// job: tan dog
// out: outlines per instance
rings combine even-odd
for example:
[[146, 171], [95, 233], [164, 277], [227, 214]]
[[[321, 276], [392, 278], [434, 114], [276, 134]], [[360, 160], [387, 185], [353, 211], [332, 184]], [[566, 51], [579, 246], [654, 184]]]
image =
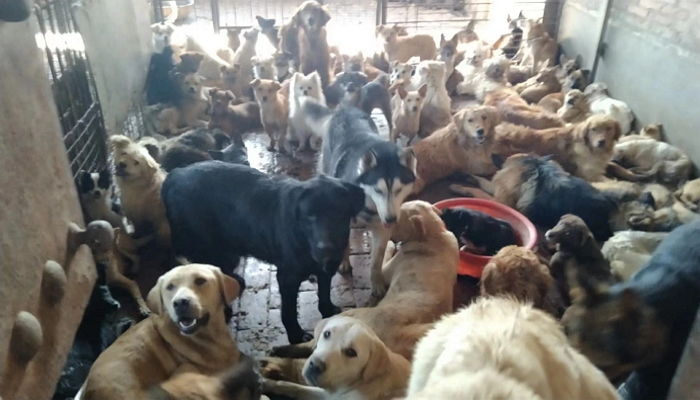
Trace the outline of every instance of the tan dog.
[[555, 160], [567, 171], [579, 177], [592, 182], [602, 180], [608, 164], [612, 158], [615, 145], [620, 136], [619, 124], [612, 118], [601, 115], [593, 115], [585, 121], [574, 126], [537, 130], [511, 124], [500, 124], [496, 130], [496, 153], [506, 155], [531, 152], [541, 155], [553, 155]]
[[231, 137], [234, 142], [238, 144], [242, 144], [242, 134], [262, 127], [261, 120], [261, 113], [260, 108], [256, 102], [246, 102], [234, 105], [230, 104], [235, 100], [235, 95], [230, 91], [213, 88], [209, 92], [210, 97], [211, 119], [209, 125], [209, 129], [219, 128]]
[[437, 130], [449, 124], [451, 120], [451, 99], [445, 85], [445, 66], [444, 62], [438, 61], [422, 61], [416, 67], [415, 74], [412, 78], [411, 86], [414, 88], [419, 88], [423, 85], [427, 85], [426, 95], [420, 117], [420, 126], [419, 133], [422, 138], [428, 136]]
[[619, 399], [615, 389], [601, 372], [584, 356], [569, 345], [564, 334], [554, 318], [543, 312], [511, 299], [494, 297], [481, 299], [456, 314], [445, 317], [418, 345], [414, 359], [409, 386], [407, 400], [515, 399], [522, 400], [608, 400]]
[[196, 127], [205, 125], [207, 105], [207, 101], [203, 92], [202, 79], [199, 75], [192, 73], [183, 74], [175, 72], [174, 77], [177, 82], [183, 95], [181, 99], [173, 106], [157, 109], [156, 122], [156, 131], [161, 134], [168, 136], [177, 134], [192, 127]]
[[534, 252], [525, 248], [517, 246], [506, 246], [499, 251], [488, 263], [484, 268], [480, 282], [480, 291], [482, 296], [510, 296], [524, 303], [531, 303], [536, 307], [555, 316], [560, 315], [563, 310], [562, 305], [556, 295], [556, 289], [555, 282], [550, 273], [548, 266], [544, 264]]
[[424, 34], [410, 35], [403, 36], [399, 35], [402, 29], [397, 25], [392, 26], [378, 25], [375, 32], [378, 39], [379, 43], [384, 49], [389, 61], [398, 61], [404, 63], [408, 61], [411, 57], [418, 57], [422, 60], [431, 60], [435, 59], [437, 51], [436, 45], [434, 39], [429, 35]]
[[325, 26], [331, 17], [325, 6], [314, 0], [307, 0], [299, 6], [292, 18], [292, 22], [297, 26], [297, 40], [299, 48], [300, 71], [306, 75], [311, 73], [317, 71], [321, 79], [323, 89], [328, 86], [330, 82], [330, 55], [326, 35], [326, 31]]
[[196, 372], [204, 374], [217, 374], [235, 365], [239, 360], [240, 354], [225, 322], [224, 307], [240, 295], [240, 286], [236, 280], [223, 274], [219, 268], [210, 265], [190, 264], [174, 268], [162, 276], [148, 295], [149, 306], [156, 314], [132, 327], [100, 355], [93, 365], [82, 389], [82, 400], [105, 400], [146, 399], [149, 388], [167, 381], [180, 372]]
[[305, 380], [316, 387], [306, 386], [290, 382], [267, 380], [263, 383], [265, 392], [289, 396], [296, 399], [315, 400], [367, 399], [380, 400], [390, 400], [404, 395], [410, 371], [410, 363], [404, 358], [388, 349], [371, 329], [359, 320], [344, 316], [336, 316], [319, 323], [315, 330], [315, 337], [319, 338], [311, 356], [305, 363], [303, 373]]
[[279, 151], [284, 152], [286, 148], [286, 139], [288, 115], [288, 99], [282, 92], [282, 86], [276, 81], [264, 79], [255, 79], [250, 84], [253, 90], [260, 109], [260, 117], [264, 128], [270, 139], [268, 150], [274, 151], [276, 146]]
[[551, 113], [536, 105], [530, 105], [520, 97], [518, 93], [511, 89], [502, 89], [487, 94], [484, 100], [484, 104], [496, 107], [503, 121], [536, 129], [543, 129], [563, 126], [564, 122], [556, 115]]
[[142, 237], [152, 233], [160, 247], [170, 248], [170, 229], [165, 210], [160, 194], [162, 184], [165, 178], [165, 173], [144, 147], [131, 141], [127, 136], [115, 135], [110, 138], [117, 187], [118, 185], [123, 210], [126, 217], [134, 225], [136, 237]]
[[555, 93], [561, 91], [561, 85], [557, 76], [557, 67], [549, 67], [541, 71], [535, 78], [535, 84], [525, 88], [519, 92], [522, 98], [529, 103], [537, 103], [545, 96], [551, 93]]
[[663, 141], [662, 128], [662, 124], [647, 124], [640, 130], [639, 134], [632, 134], [624, 136], [620, 139], [619, 143], [636, 140], [643, 139], [651, 139], [659, 141]]
[[[403, 204], [392, 237], [394, 241], [402, 243], [398, 250], [390, 248], [386, 252], [382, 273], [386, 282], [390, 282], [388, 291], [376, 307], [350, 309], [340, 315], [356, 318], [371, 327], [390, 350], [410, 359], [417, 341], [431, 328], [433, 323], [443, 315], [453, 310], [453, 291], [459, 259], [457, 242], [453, 234], [446, 230], [436, 208], [424, 201], [412, 201]], [[276, 349], [275, 353], [283, 356], [302, 355], [323, 338], [316, 335], [314, 341], [294, 346], [286, 346]], [[270, 359], [271, 366], [262, 372], [267, 373], [271, 369], [277, 370], [289, 361]], [[294, 378], [296, 374], [288, 372], [287, 378]]]
[[231, 67], [235, 68], [236, 79], [229, 81], [231, 85], [227, 89], [232, 91], [238, 99], [248, 98], [250, 93], [250, 88], [249, 83], [253, 76], [253, 57], [256, 53], [255, 49], [257, 42], [259, 30], [255, 28], [251, 28], [243, 32], [243, 36], [244, 40], [233, 56]]
[[486, 176], [494, 174], [497, 169], [491, 159], [496, 127], [500, 121], [496, 108], [485, 106], [472, 106], [464, 109], [455, 114], [451, 123], [413, 146], [414, 152], [417, 159], [417, 179], [414, 185], [414, 193], [420, 193], [428, 184], [457, 172]]
[[519, 65], [527, 65], [536, 67], [542, 65], [553, 66], [556, 61], [556, 55], [558, 48], [556, 41], [549, 36], [543, 23], [527, 20], [524, 41], [519, 52], [514, 58], [521, 60]]
[[571, 123], [578, 123], [583, 121], [591, 115], [590, 108], [586, 96], [579, 89], [572, 89], [566, 93], [562, 106], [557, 110], [557, 114], [564, 122]]
[[425, 83], [418, 90], [412, 91], [408, 91], [404, 88], [403, 81], [398, 81], [396, 85], [398, 87], [391, 101], [393, 127], [391, 133], [391, 140], [396, 142], [402, 134], [408, 138], [407, 145], [418, 135], [420, 125], [420, 118], [427, 92], [428, 87]]
[[625, 167], [633, 169], [636, 172], [656, 177], [659, 182], [672, 186], [676, 186], [683, 183], [689, 178], [692, 168], [692, 163], [684, 151], [670, 144], [652, 139], [639, 139], [616, 144], [614, 150], [614, 158], [615, 162]]

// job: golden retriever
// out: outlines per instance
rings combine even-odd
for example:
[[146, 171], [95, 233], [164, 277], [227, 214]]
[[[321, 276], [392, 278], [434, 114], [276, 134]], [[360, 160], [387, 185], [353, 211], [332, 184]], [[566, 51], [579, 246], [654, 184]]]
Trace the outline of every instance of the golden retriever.
[[414, 185], [414, 193], [420, 193], [426, 185], [457, 172], [488, 176], [494, 174], [497, 170], [491, 159], [496, 127], [500, 121], [498, 113], [494, 107], [484, 106], [472, 106], [461, 110], [455, 114], [451, 123], [413, 146], [414, 153], [417, 159], [417, 179]]
[[375, 32], [378, 39], [379, 43], [383, 47], [389, 62], [396, 61], [403, 63], [407, 62], [412, 57], [418, 57], [422, 60], [432, 60], [436, 58], [437, 50], [436, 44], [432, 36], [426, 34], [406, 35], [400, 35], [402, 28], [397, 25], [392, 26], [378, 25]]
[[270, 380], [265, 380], [263, 387], [265, 392], [288, 396], [297, 399], [311, 400], [356, 399], [390, 400], [404, 395], [410, 371], [410, 363], [403, 357], [387, 348], [371, 328], [359, 320], [345, 316], [336, 316], [318, 323], [315, 330], [316, 345], [310, 358], [304, 363], [303, 374], [306, 382], [315, 386], [307, 386], [290, 382]]
[[176, 267], [160, 277], [148, 296], [148, 304], [156, 314], [132, 327], [100, 355], [93, 365], [78, 398], [82, 400], [106, 400], [145, 399], [150, 388], [166, 381], [181, 372], [196, 372], [204, 374], [216, 374], [222, 372], [238, 363], [240, 354], [225, 322], [224, 307], [240, 295], [240, 286], [236, 280], [222, 273], [218, 267], [201, 264], [190, 264]]
[[520, 97], [518, 93], [511, 89], [502, 89], [488, 93], [484, 99], [484, 105], [488, 105], [496, 107], [503, 121], [536, 129], [543, 129], [564, 126], [564, 122], [556, 115], [536, 105], [529, 105], [525, 100]]
[[446, 400], [507, 399], [530, 400], [592, 400], [617, 399], [618, 395], [611, 383], [587, 358], [570, 346], [561, 328], [551, 316], [528, 305], [506, 298], [493, 297], [480, 299], [458, 313], [445, 317], [419, 344], [416, 350], [406, 400], [426, 400], [437, 399]]
[[315, 71], [319, 73], [323, 88], [327, 87], [330, 82], [330, 56], [329, 49], [326, 37], [326, 31], [325, 26], [331, 17], [325, 6], [314, 0], [307, 0], [298, 7], [292, 19], [297, 28], [297, 40], [299, 48], [300, 70], [303, 74], [307, 75]]
[[507, 123], [499, 125], [496, 129], [495, 146], [494, 152], [504, 155], [532, 152], [539, 155], [552, 155], [557, 162], [568, 172], [589, 181], [599, 181], [603, 179], [608, 165], [613, 156], [613, 151], [621, 133], [619, 125], [614, 119], [603, 115], [593, 115], [578, 125], [539, 130]]
[[142, 145], [135, 143], [125, 136], [115, 135], [109, 138], [111, 147], [116, 179], [124, 214], [135, 227], [135, 237], [141, 237], [153, 233], [158, 245], [163, 248], [170, 248], [170, 229], [165, 210], [160, 194], [161, 187], [166, 175], [159, 165]]

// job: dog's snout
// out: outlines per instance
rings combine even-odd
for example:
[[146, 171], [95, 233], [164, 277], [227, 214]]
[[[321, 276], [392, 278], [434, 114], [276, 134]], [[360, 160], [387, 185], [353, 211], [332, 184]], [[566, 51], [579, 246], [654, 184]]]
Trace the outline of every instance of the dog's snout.
[[485, 132], [483, 128], [480, 128], [476, 130], [476, 133], [478, 137], [483, 137], [485, 134]]
[[262, 99], [263, 102], [266, 102], [267, 100], [267, 96], [263, 96]]
[[303, 90], [302, 93], [305, 97], [306, 96], [308, 95], [308, 91], [307, 90]]
[[387, 216], [384, 222], [385, 225], [392, 225], [397, 222], [397, 217], [394, 215], [391, 215]]
[[122, 162], [120, 162], [117, 164], [117, 168], [120, 169], [126, 169], [127, 166], [126, 163]]
[[572, 105], [572, 107], [575, 103], [575, 101], [572, 97], [572, 99], [569, 99], [567, 102], [568, 105]]
[[309, 26], [313, 26], [315, 23], [315, 21], [313, 17], [312, 17], [308, 19], [308, 22]]
[[178, 313], [188, 312], [191, 304], [191, 300], [189, 298], [184, 297], [173, 300], [173, 306], [177, 314]]
[[309, 372], [315, 375], [319, 375], [321, 374], [325, 371], [326, 367], [326, 363], [317, 359], [309, 359]]
[[413, 106], [412, 109], [413, 112], [417, 112], [418, 111], [418, 107], [417, 106]]
[[606, 140], [602, 139], [600, 140], [598, 140], [598, 142], [596, 144], [598, 148], [601, 148], [605, 146], [606, 142]]
[[545, 239], [548, 241], [552, 241], [553, 237], [551, 230], [548, 230], [545, 234]]

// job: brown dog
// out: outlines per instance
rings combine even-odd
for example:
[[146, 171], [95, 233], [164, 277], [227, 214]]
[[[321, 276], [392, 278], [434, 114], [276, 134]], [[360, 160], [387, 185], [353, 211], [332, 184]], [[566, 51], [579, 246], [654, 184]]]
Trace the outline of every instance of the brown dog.
[[603, 179], [607, 167], [612, 158], [615, 145], [620, 136], [620, 128], [618, 123], [612, 118], [602, 115], [595, 115], [588, 118], [585, 122], [572, 126], [539, 130], [511, 124], [502, 124], [497, 127], [495, 140], [496, 144], [495, 153], [506, 155], [529, 152], [533, 152], [540, 155], [553, 155], [554, 159], [567, 171], [589, 181], [598, 181]]
[[243, 144], [242, 135], [253, 130], [262, 128], [260, 112], [260, 108], [256, 102], [245, 102], [240, 104], [230, 105], [235, 98], [234, 94], [230, 91], [213, 88], [209, 92], [210, 97], [211, 117], [209, 124], [209, 129], [219, 128], [231, 137], [235, 144]]
[[494, 174], [497, 169], [491, 159], [495, 135], [495, 129], [500, 120], [496, 108], [485, 106], [467, 107], [455, 114], [451, 123], [414, 145], [413, 149], [417, 159], [417, 179], [414, 185], [414, 193], [420, 193], [426, 185], [457, 172], [486, 176]]
[[297, 40], [299, 51], [300, 70], [303, 74], [307, 75], [317, 70], [321, 78], [322, 87], [327, 87], [330, 81], [330, 58], [329, 49], [326, 37], [326, 32], [325, 25], [331, 18], [325, 6], [314, 0], [307, 0], [298, 7], [292, 19], [293, 24], [297, 27]]
[[503, 89], [489, 92], [485, 97], [484, 104], [496, 107], [503, 121], [536, 129], [543, 129], [564, 126], [564, 122], [557, 116], [536, 105], [529, 105], [518, 93], [511, 89]]
[[561, 315], [562, 309], [556, 290], [555, 282], [550, 274], [549, 268], [544, 264], [534, 252], [523, 247], [511, 245], [503, 248], [494, 256], [484, 268], [480, 283], [480, 291], [482, 296], [501, 296], [506, 295], [511, 296], [522, 302], [530, 302], [536, 307], [556, 316]]
[[437, 51], [436, 45], [434, 39], [429, 35], [423, 34], [400, 36], [402, 28], [397, 25], [392, 26], [378, 25], [375, 33], [380, 43], [383, 47], [388, 58], [389, 62], [398, 61], [403, 63], [407, 62], [410, 58], [415, 56], [420, 58], [420, 60], [431, 60], [435, 59]]
[[556, 67], [549, 67], [541, 71], [535, 78], [535, 84], [525, 88], [520, 92], [522, 98], [529, 103], [537, 103], [545, 96], [551, 93], [555, 93], [561, 91], [561, 85], [557, 76], [557, 71]]
[[255, 79], [250, 83], [253, 90], [260, 109], [260, 116], [263, 127], [271, 140], [267, 150], [274, 151], [277, 143], [278, 150], [284, 153], [286, 145], [286, 136], [288, 116], [288, 101], [287, 96], [283, 94], [282, 86], [277, 81], [262, 79]]
[[239, 362], [240, 354], [225, 322], [224, 307], [240, 295], [240, 286], [236, 280], [222, 273], [220, 269], [210, 265], [190, 264], [174, 268], [162, 276], [148, 295], [149, 306], [156, 314], [132, 327], [100, 355], [93, 365], [78, 398], [84, 400], [105, 400], [146, 399], [148, 391], [152, 386], [161, 384], [181, 372], [196, 372], [204, 374], [216, 374], [222, 372]]

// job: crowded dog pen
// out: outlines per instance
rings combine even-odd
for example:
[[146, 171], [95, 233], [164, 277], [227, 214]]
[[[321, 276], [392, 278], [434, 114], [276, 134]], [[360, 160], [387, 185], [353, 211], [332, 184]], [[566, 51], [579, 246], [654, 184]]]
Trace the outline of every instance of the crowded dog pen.
[[700, 85], [700, 8], [691, 0], [0, 0], [0, 300], [0, 400], [325, 400], [449, 399], [454, 400], [700, 400], [700, 179], [697, 174]]

